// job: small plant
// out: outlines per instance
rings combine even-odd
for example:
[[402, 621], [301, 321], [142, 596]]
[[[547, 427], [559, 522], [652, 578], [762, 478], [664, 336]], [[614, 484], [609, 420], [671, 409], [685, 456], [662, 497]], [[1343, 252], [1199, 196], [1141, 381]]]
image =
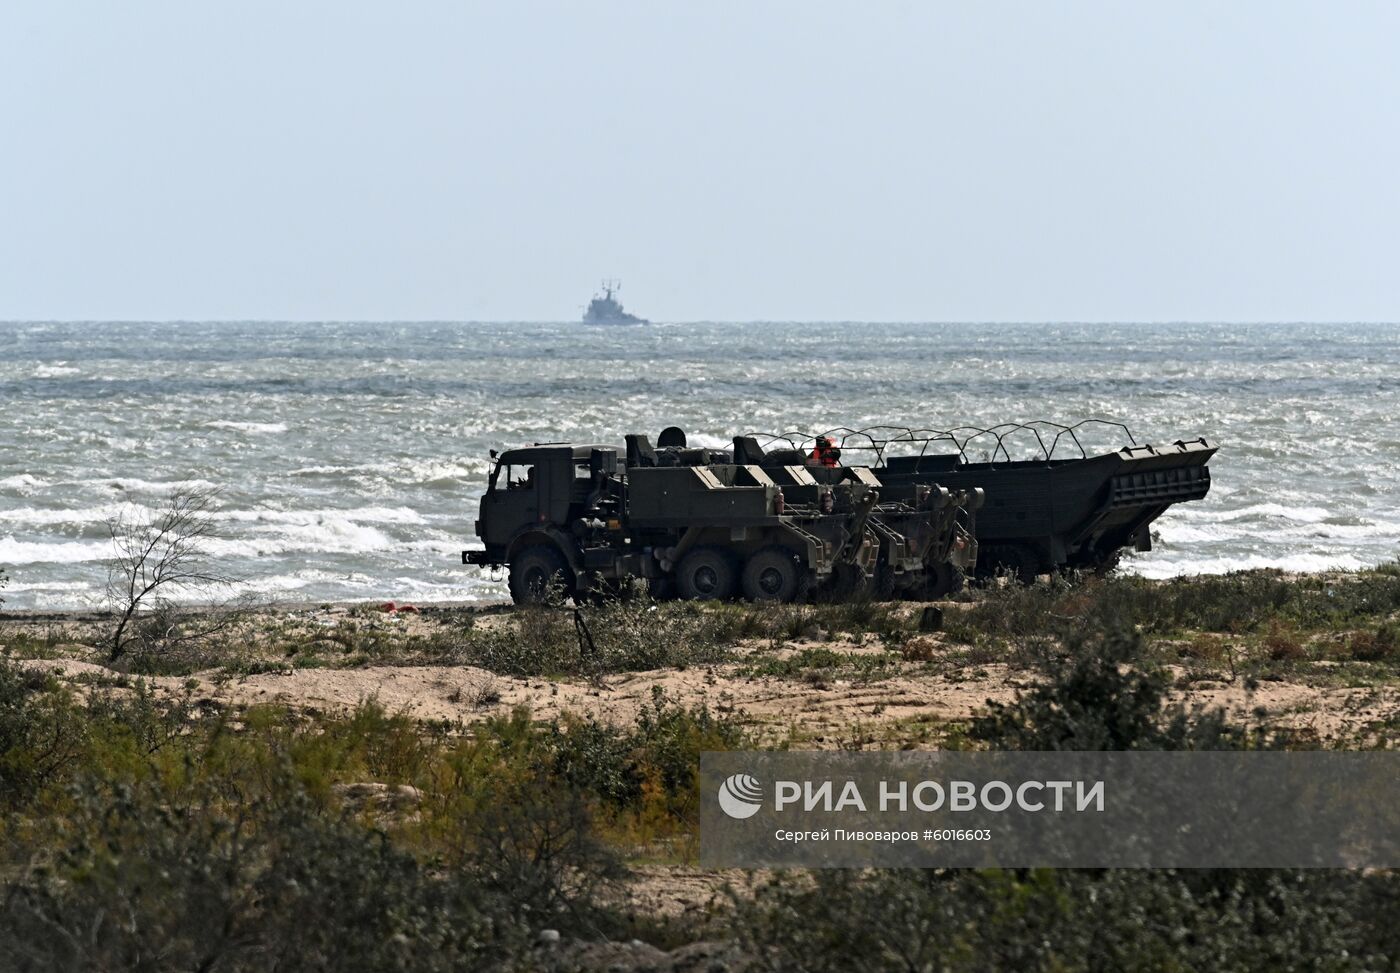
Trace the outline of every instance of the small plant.
[[161, 509], [151, 514], [131, 507], [106, 521], [114, 552], [109, 568], [108, 601], [117, 620], [109, 638], [108, 663], [118, 663], [138, 644], [146, 654], [156, 654], [199, 643], [229, 628], [240, 615], [230, 610], [210, 610], [196, 615], [178, 608], [170, 596], [207, 596], [232, 586], [237, 580], [217, 567], [207, 547], [217, 533], [211, 515], [217, 495], [214, 491], [182, 488], [172, 493]]
[[21, 667], [0, 655], [0, 808], [21, 806], [32, 801], [43, 788], [57, 779], [62, 779], [80, 759], [87, 746], [88, 730], [68, 693], [49, 676], [38, 671]]
[[1071, 640], [1062, 651], [1045, 650], [1039, 664], [1045, 679], [1033, 689], [1018, 694], [1012, 703], [989, 703], [984, 714], [973, 720], [969, 736], [999, 749], [1040, 751], [1201, 750], [1237, 749], [1247, 742], [1245, 731], [1228, 723], [1221, 709], [1187, 708], [1184, 704], [1168, 705], [1167, 699], [1172, 683], [1170, 672], [1144, 658], [1141, 639], [1135, 634], [1109, 633]]
[[1384, 622], [1373, 631], [1362, 631], [1353, 633], [1349, 640], [1349, 650], [1353, 659], [1366, 662], [1379, 662], [1400, 659], [1400, 623]]
[[500, 674], [519, 676], [564, 675], [596, 676], [613, 672], [639, 671], [715, 663], [729, 659], [735, 621], [733, 615], [709, 610], [692, 602], [655, 602], [643, 597], [605, 599], [587, 608], [545, 604], [524, 606], [513, 613], [512, 624], [466, 631], [457, 651], [465, 661]]
[[939, 656], [940, 646], [936, 640], [926, 636], [918, 636], [904, 641], [897, 649], [898, 653], [906, 662], [931, 662]]
[[1274, 622], [1262, 639], [1261, 643], [1269, 658], [1276, 662], [1291, 662], [1301, 660], [1307, 656], [1304, 647], [1295, 635]]

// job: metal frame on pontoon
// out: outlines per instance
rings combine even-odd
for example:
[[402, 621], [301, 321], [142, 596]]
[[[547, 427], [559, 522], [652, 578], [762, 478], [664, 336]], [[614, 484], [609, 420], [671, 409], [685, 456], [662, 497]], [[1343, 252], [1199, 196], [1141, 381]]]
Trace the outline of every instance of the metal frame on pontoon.
[[[1008, 463], [1013, 462], [1004, 441], [1016, 432], [1029, 429], [1039, 445], [1041, 462], [1051, 462], [1062, 441], [1068, 437], [1084, 459], [1089, 455], [1079, 437], [1080, 430], [1087, 426], [1109, 426], [1121, 430], [1131, 445], [1122, 449], [1152, 449], [1146, 444], [1139, 444], [1126, 424], [1111, 419], [1089, 418], [1069, 425], [1046, 420], [1033, 420], [1023, 423], [1003, 423], [988, 427], [965, 425], [946, 430], [879, 424], [856, 429], [841, 426], [819, 434], [793, 430], [777, 433], [751, 433], [765, 449], [780, 441], [799, 451], [820, 436], [830, 437], [842, 451], [850, 450], [873, 451], [876, 457], [875, 465], [884, 465], [886, 452], [891, 445], [901, 443], [922, 444], [918, 456], [924, 456], [933, 443], [949, 441], [956, 449], [961, 463], [968, 463], [967, 449], [976, 440], [989, 435], [996, 441], [988, 463], [997, 464], [999, 455]], [[1055, 433], [1047, 446], [1046, 438], [1051, 432]]]

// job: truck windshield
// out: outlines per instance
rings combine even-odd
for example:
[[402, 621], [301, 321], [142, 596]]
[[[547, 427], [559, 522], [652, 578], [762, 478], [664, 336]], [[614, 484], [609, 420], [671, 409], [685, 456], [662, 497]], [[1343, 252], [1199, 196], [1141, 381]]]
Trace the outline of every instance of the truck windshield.
[[506, 467], [506, 489], [511, 490], [520, 490], [533, 489], [535, 485], [535, 469], [533, 465], [512, 465]]

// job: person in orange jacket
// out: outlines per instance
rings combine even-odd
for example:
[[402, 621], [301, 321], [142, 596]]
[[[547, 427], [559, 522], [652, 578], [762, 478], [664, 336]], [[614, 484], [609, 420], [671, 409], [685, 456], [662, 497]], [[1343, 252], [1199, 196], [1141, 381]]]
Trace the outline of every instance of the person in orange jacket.
[[817, 436], [815, 442], [814, 447], [808, 459], [808, 465], [815, 466], [836, 467], [840, 465], [840, 451], [835, 445], [832, 439], [827, 436]]

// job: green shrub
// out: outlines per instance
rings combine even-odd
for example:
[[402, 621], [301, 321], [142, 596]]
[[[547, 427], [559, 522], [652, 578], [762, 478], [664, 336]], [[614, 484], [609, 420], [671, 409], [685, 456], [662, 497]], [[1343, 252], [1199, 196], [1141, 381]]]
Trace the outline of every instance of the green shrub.
[[847, 678], [857, 682], [864, 683], [890, 677], [897, 673], [901, 655], [888, 652], [839, 652], [825, 647], [805, 648], [784, 658], [769, 658], [749, 664], [741, 669], [742, 674], [753, 677], [804, 678]]
[[510, 899], [512, 911], [534, 927], [592, 929], [599, 918], [594, 895], [613, 884], [619, 873], [618, 858], [597, 836], [589, 795], [573, 782], [552, 773], [555, 751], [552, 735], [531, 721], [527, 712], [519, 709], [509, 716], [488, 719], [472, 736], [455, 741], [436, 762], [419, 810], [419, 819], [404, 829], [453, 868], [473, 875], [493, 894]]
[[1349, 637], [1350, 656], [1359, 661], [1378, 662], [1400, 659], [1400, 624], [1393, 622], [1386, 622], [1377, 627], [1374, 631], [1363, 631], [1354, 633]]
[[39, 970], [454, 970], [501, 958], [523, 940], [523, 930], [508, 898], [489, 893], [473, 874], [435, 868], [388, 844], [383, 835], [320, 813], [289, 782], [276, 793], [233, 802], [206, 785], [173, 792], [152, 780], [136, 786], [91, 783], [79, 789], [70, 818], [61, 826], [62, 852], [26, 882], [11, 884], [0, 906], [0, 968]]
[[1143, 658], [1141, 640], [1137, 635], [1109, 634], [1071, 639], [1062, 650], [1047, 651], [1038, 662], [1044, 679], [1031, 690], [1019, 693], [1011, 703], [989, 703], [985, 713], [974, 719], [968, 736], [999, 749], [1035, 751], [1203, 750], [1234, 749], [1247, 743], [1246, 731], [1228, 724], [1222, 711], [1166, 704], [1172, 681], [1169, 672]]
[[944, 629], [952, 639], [972, 643], [985, 638], [1014, 639], [1034, 636], [1064, 638], [1086, 630], [1120, 628], [1165, 635], [1191, 631], [1242, 634], [1276, 626], [1305, 631], [1346, 627], [1359, 621], [1383, 618], [1400, 609], [1400, 575], [1382, 571], [1364, 571], [1348, 575], [1288, 577], [1275, 570], [1258, 570], [1214, 576], [1187, 577], [1156, 581], [1132, 576], [1056, 578], [1044, 585], [991, 587], [967, 610], [949, 613]]
[[1377, 970], [1393, 968], [1397, 936], [1389, 914], [1400, 900], [1400, 875], [1337, 872], [1117, 870], [1102, 871], [892, 870], [865, 872], [818, 870], [806, 878], [780, 874], [761, 887], [755, 897], [733, 896], [736, 931], [759, 971], [932, 970], [967, 973], [1019, 970], [1113, 973], [1123, 970]]
[[527, 606], [515, 612], [510, 624], [486, 629], [478, 627], [464, 633], [461, 649], [462, 660], [498, 673], [516, 676], [589, 675], [716, 663], [728, 659], [738, 622], [730, 613], [712, 611], [691, 602], [657, 602], [644, 598], [608, 599], [597, 605], [575, 608], [551, 605]]
[[548, 731], [553, 758], [552, 770], [558, 777], [620, 809], [657, 816], [662, 814], [676, 824], [689, 825], [697, 821], [700, 752], [737, 750], [753, 744], [748, 734], [738, 724], [713, 712], [708, 706], [685, 707], [668, 698], [659, 687], [653, 687], [651, 701], [641, 711], [634, 727], [624, 731], [591, 717], [573, 718], [550, 726]]
[[44, 788], [64, 779], [80, 761], [88, 745], [88, 730], [71, 695], [50, 676], [35, 669], [23, 667], [0, 655], [0, 809], [14, 810], [32, 804]]

